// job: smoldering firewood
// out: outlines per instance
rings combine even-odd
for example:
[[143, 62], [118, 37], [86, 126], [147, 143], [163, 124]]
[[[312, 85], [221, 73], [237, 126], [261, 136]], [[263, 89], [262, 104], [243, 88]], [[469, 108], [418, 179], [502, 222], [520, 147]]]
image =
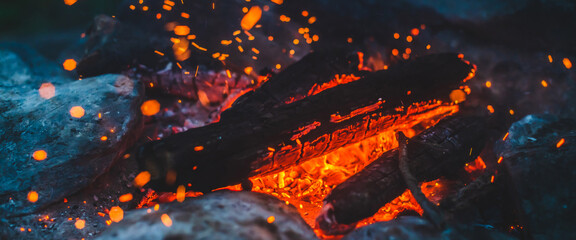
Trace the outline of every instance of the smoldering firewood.
[[[190, 189], [198, 191], [209, 191], [213, 189], [239, 183], [251, 176], [279, 171], [296, 164], [374, 135], [386, 129], [393, 128], [411, 121], [415, 124], [423, 119], [414, 116], [427, 111], [439, 111], [438, 115], [450, 114], [456, 107], [444, 107], [437, 103], [433, 103], [417, 110], [399, 107], [445, 97], [469, 76], [472, 66], [458, 58], [455, 54], [441, 54], [422, 57], [406, 63], [395, 66], [386, 71], [374, 72], [357, 81], [335, 87], [293, 103], [256, 112], [247, 110], [253, 114], [242, 114], [242, 104], [235, 105], [228, 115], [225, 111], [220, 122], [205, 127], [189, 130], [158, 141], [148, 143], [141, 147], [137, 156], [143, 170], [151, 172], [150, 186], [160, 190], [173, 190], [176, 186], [191, 184]], [[273, 97], [262, 101], [276, 101]]]
[[[357, 222], [376, 213], [379, 208], [399, 196], [406, 190], [407, 186], [402, 176], [399, 166], [398, 149], [392, 149], [338, 186], [325, 198], [323, 210], [317, 219], [317, 226], [327, 234], [341, 234], [352, 230]], [[466, 163], [475, 159], [484, 146], [488, 133], [487, 125], [484, 118], [471, 116], [456, 115], [443, 120], [433, 127], [412, 138], [408, 145], [407, 155], [410, 160], [409, 167], [418, 181], [429, 181], [440, 177], [448, 173], [456, 171]], [[431, 144], [440, 147], [430, 147]]]

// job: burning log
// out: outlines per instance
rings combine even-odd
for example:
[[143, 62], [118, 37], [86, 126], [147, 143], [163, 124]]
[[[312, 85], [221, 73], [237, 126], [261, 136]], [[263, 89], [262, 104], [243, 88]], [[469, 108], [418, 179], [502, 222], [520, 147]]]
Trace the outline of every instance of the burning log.
[[[473, 66], [457, 57], [456, 54], [440, 54], [422, 57], [413, 61], [399, 64], [385, 71], [371, 73], [354, 82], [337, 86], [295, 102], [271, 109], [249, 110], [250, 106], [239, 103], [230, 110], [224, 112], [220, 122], [174, 135], [159, 141], [151, 142], [141, 147], [137, 157], [143, 169], [151, 174], [150, 186], [160, 190], [173, 190], [180, 185], [188, 185], [191, 190], [206, 192], [216, 188], [237, 184], [254, 175], [272, 173], [374, 135], [384, 130], [413, 125], [425, 120], [424, 115], [429, 114], [437, 116], [448, 115], [457, 110], [457, 106], [446, 104], [432, 100], [446, 97], [474, 72]], [[260, 101], [275, 101], [274, 94], [270, 94], [269, 98]]]
[[[388, 152], [367, 166], [361, 171], [338, 186], [325, 198], [323, 210], [317, 219], [317, 226], [327, 234], [331, 235], [344, 233], [353, 229], [357, 222], [376, 213], [380, 207], [389, 202], [404, 192], [407, 186], [398, 165], [399, 161], [398, 148]], [[459, 169], [466, 163], [476, 158], [482, 149], [488, 136], [487, 125], [484, 118], [478, 117], [457, 115], [443, 120], [433, 127], [426, 130], [412, 139], [407, 146], [407, 152], [409, 168], [418, 181], [429, 181]]]

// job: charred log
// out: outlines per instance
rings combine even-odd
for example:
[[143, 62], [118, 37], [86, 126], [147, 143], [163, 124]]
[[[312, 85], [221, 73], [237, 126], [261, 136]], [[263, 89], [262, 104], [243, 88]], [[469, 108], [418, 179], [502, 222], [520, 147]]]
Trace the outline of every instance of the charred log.
[[[454, 54], [441, 54], [422, 57], [416, 60], [398, 65], [388, 70], [371, 73], [359, 80], [332, 88], [293, 103], [270, 109], [250, 109], [251, 104], [238, 104], [230, 110], [224, 112], [220, 122], [204, 127], [190, 130], [155, 142], [151, 142], [141, 147], [137, 157], [143, 169], [150, 172], [152, 177], [150, 186], [160, 190], [172, 190], [179, 185], [191, 184], [190, 189], [198, 191], [209, 191], [216, 188], [237, 184], [251, 176], [275, 172], [349, 144], [374, 135], [384, 130], [411, 123], [415, 124], [423, 120], [417, 116], [435, 110], [437, 115], [446, 115], [455, 112], [458, 106], [443, 105], [432, 100], [446, 98], [452, 90], [459, 87], [463, 79], [469, 76], [473, 68]], [[409, 107], [428, 101], [425, 106]], [[260, 100], [265, 101], [277, 101], [271, 97]], [[265, 106], [274, 106], [277, 102], [273, 104], [261, 104]]]
[[[352, 230], [357, 222], [376, 213], [379, 208], [402, 194], [407, 187], [398, 164], [399, 163], [398, 148], [388, 152], [367, 166], [361, 171], [338, 186], [325, 198], [323, 211], [317, 219], [317, 225], [328, 234], [339, 234]], [[407, 147], [408, 166], [418, 181], [427, 181], [436, 179], [448, 173], [456, 171], [466, 163], [476, 158], [484, 146], [487, 136], [487, 125], [484, 118], [458, 115], [443, 120], [433, 127], [426, 130], [408, 142]]]

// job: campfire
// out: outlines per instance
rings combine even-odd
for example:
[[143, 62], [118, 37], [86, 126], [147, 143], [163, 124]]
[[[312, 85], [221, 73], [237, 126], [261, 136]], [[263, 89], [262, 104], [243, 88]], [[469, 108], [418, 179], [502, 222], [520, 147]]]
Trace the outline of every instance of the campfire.
[[[540, 40], [558, 47], [550, 50], [529, 41], [514, 49], [509, 42], [533, 33], [519, 31], [506, 35], [513, 24], [536, 11], [558, 11], [558, 5], [539, 3], [523, 4], [513, 9], [502, 9], [499, 4], [480, 10], [488, 20], [474, 14], [472, 3], [430, 5], [409, 0], [400, 4], [364, 2], [330, 4], [320, 1], [244, 0], [203, 2], [162, 0], [125, 0], [114, 16], [96, 15], [89, 27], [82, 32], [76, 45], [62, 47], [56, 59], [46, 59], [32, 49], [16, 44], [0, 44], [0, 75], [7, 80], [0, 85], [6, 100], [0, 103], [3, 120], [1, 173], [0, 238], [134, 239], [292, 239], [373, 239], [392, 237], [419, 239], [517, 239], [574, 236], [566, 222], [554, 227], [550, 215], [561, 219], [574, 211], [572, 195], [550, 183], [566, 176], [566, 184], [574, 183], [567, 159], [574, 159], [576, 135], [573, 106], [574, 82], [570, 45], [554, 37]], [[64, 1], [67, 9], [77, 7], [82, 2]], [[564, 16], [562, 11], [548, 20], [551, 25]]]

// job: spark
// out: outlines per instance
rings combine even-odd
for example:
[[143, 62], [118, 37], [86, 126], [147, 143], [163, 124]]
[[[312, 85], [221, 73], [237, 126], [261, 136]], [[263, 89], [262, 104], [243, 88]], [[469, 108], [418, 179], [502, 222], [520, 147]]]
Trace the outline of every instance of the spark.
[[192, 45], [198, 49], [202, 51], [207, 51], [207, 49], [202, 47], [201, 47], [194, 42], [191, 42]]
[[275, 221], [275, 217], [274, 216], [270, 216], [267, 218], [267, 222], [270, 224], [271, 224]]
[[83, 229], [85, 226], [85, 220], [78, 219], [75, 223], [75, 227], [78, 229]]
[[551, 64], [553, 61], [553, 59], [551, 55], [548, 55], [548, 59]]
[[399, 52], [397, 49], [393, 49], [392, 51], [392, 55], [395, 56], [396, 56], [400, 53]]
[[432, 46], [428, 44], [426, 47], [426, 48], [428, 51], [431, 47]]
[[42, 83], [38, 91], [40, 96], [45, 99], [49, 99], [55, 96], [55, 86], [51, 83]]
[[414, 36], [420, 35], [419, 34], [420, 32], [418, 28], [414, 28], [411, 30], [411, 34]]
[[258, 6], [252, 6], [249, 11], [245, 14], [241, 21], [241, 25], [242, 29], [247, 30], [249, 30], [253, 28], [255, 24], [259, 21], [262, 15], [262, 9]]
[[492, 84], [490, 81], [486, 81], [485, 85], [487, 88], [491, 88]]
[[509, 135], [509, 132], [507, 132], [503, 138], [502, 140], [505, 141]]
[[64, 0], [64, 2], [65, 4], [70, 6], [76, 3], [78, 1], [76, 0]]
[[181, 13], [181, 17], [186, 18], [188, 19], [190, 16], [190, 14], [183, 12]]
[[137, 187], [141, 187], [148, 183], [150, 180], [151, 174], [147, 171], [143, 171], [136, 176], [134, 180], [134, 185]]
[[313, 16], [314, 17], [310, 17], [308, 21], [309, 24], [312, 24], [316, 22], [317, 18]]
[[101, 139], [101, 141], [105, 141], [109, 139], [108, 138], [107, 136], [103, 136], [99, 139]]
[[406, 39], [407, 42], [412, 42], [413, 41], [413, 37], [411, 36], [407, 36]]
[[80, 118], [84, 116], [85, 114], [85, 110], [80, 106], [75, 106], [71, 108], [70, 111], [69, 110], [71, 116], [75, 118]]
[[571, 69], [572, 68], [572, 64], [570, 60], [568, 58], [564, 58], [563, 61], [563, 63], [567, 69]]
[[66, 59], [63, 63], [63, 65], [64, 69], [68, 71], [72, 71], [76, 68], [77, 64], [77, 62], [73, 59]]
[[159, 55], [161, 56], [165, 56], [163, 55], [165, 54], [159, 51], [155, 50], [154, 52]]
[[176, 35], [183, 36], [188, 35], [190, 32], [190, 28], [187, 26], [183, 25], [179, 25], [175, 27], [174, 28], [174, 32]]
[[179, 202], [183, 202], [185, 200], [185, 196], [186, 190], [184, 185], [179, 185], [177, 189], [176, 196], [177, 201]]
[[565, 139], [563, 138], [561, 139], [560, 139], [558, 143], [556, 145], [557, 148], [559, 148], [565, 143]]
[[116, 222], [120, 222], [123, 218], [124, 217], [124, 213], [123, 209], [118, 206], [115, 206], [111, 208], [109, 213], [110, 219], [111, 221]]
[[304, 10], [305, 11], [301, 11], [303, 12], [301, 13], [303, 17], [307, 17], [309, 14], [309, 12]]
[[244, 71], [247, 75], [250, 75], [252, 73], [253, 69], [253, 68], [249, 66], [245, 68]]
[[47, 157], [47, 152], [44, 150], [39, 150], [35, 151], [32, 155], [32, 156], [35, 160], [40, 161], [45, 160]]
[[548, 87], [548, 83], [544, 80], [543, 81], [542, 79], [541, 84], [543, 87]]
[[157, 100], [151, 99], [153, 100], [148, 100], [144, 102], [141, 106], [141, 111], [143, 115], [148, 116], [152, 116], [158, 113], [160, 109], [160, 104]]
[[119, 197], [119, 201], [122, 202], [127, 202], [132, 200], [133, 199], [133, 195], [131, 193], [127, 193], [127, 194], [122, 195]]
[[498, 165], [499, 164], [502, 162], [503, 158], [504, 157], [500, 156], [497, 161]]
[[30, 191], [27, 196], [28, 201], [32, 202], [33, 203], [37, 201], [38, 199], [38, 193], [35, 191]]
[[204, 147], [202, 146], [195, 146], [194, 149], [196, 151], [200, 151], [204, 150]]
[[494, 113], [494, 111], [495, 111], [493, 106], [492, 105], [488, 105], [487, 108], [487, 109], [490, 113]]
[[161, 220], [163, 224], [167, 227], [171, 227], [172, 225], [172, 221], [170, 217], [166, 214], [162, 214], [161, 216]]
[[285, 0], [270, 0], [273, 2], [279, 5], [283, 4], [283, 1]]

